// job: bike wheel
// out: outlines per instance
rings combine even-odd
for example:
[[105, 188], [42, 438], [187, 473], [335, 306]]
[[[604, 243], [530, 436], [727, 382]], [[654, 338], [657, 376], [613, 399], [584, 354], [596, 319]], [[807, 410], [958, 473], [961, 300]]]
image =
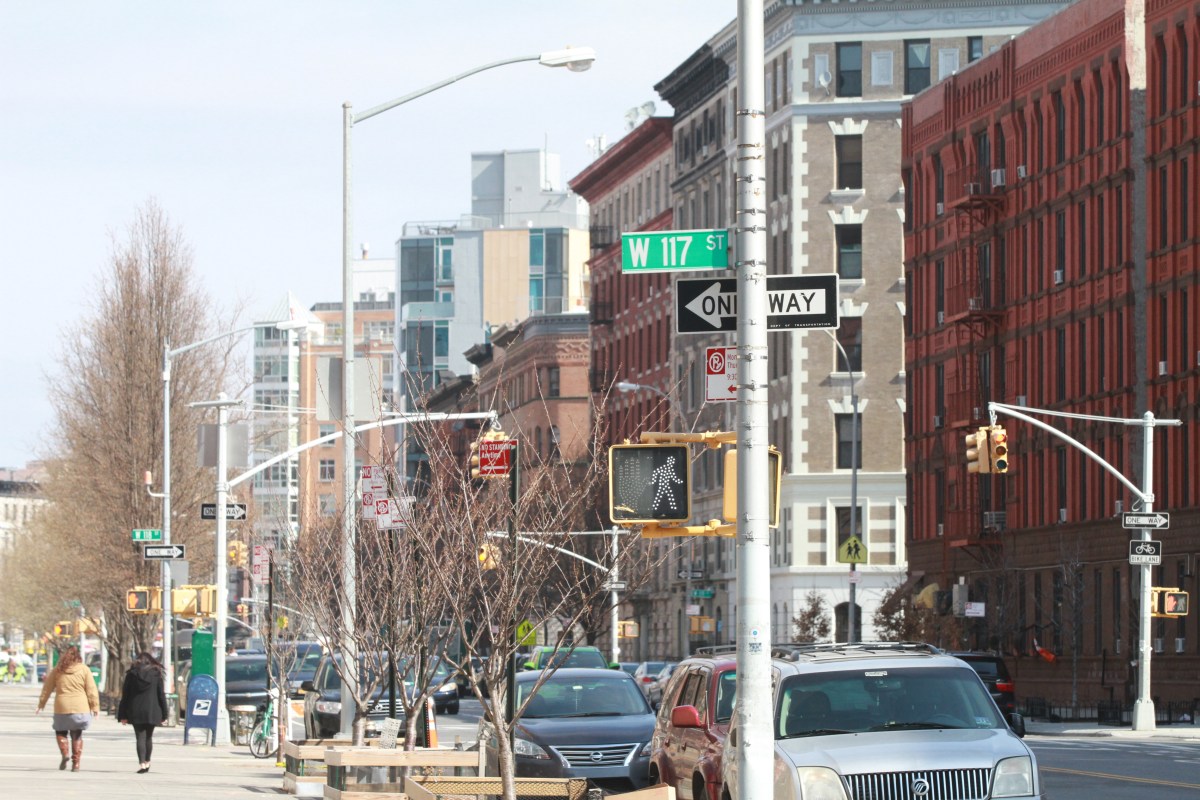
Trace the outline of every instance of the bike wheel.
[[269, 725], [269, 720], [265, 719], [257, 723], [250, 736], [249, 743], [250, 752], [257, 758], [267, 758], [275, 749], [274, 734]]

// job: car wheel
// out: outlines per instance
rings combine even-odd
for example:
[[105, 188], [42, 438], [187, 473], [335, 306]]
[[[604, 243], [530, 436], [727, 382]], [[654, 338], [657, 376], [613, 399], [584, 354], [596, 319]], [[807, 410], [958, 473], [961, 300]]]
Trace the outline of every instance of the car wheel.
[[447, 705], [446, 709], [446, 713], [452, 715], [457, 715], [459, 712], [459, 702], [460, 701], [456, 700]]
[[709, 800], [708, 790], [706, 782], [703, 775], [697, 773], [693, 775], [692, 800]]

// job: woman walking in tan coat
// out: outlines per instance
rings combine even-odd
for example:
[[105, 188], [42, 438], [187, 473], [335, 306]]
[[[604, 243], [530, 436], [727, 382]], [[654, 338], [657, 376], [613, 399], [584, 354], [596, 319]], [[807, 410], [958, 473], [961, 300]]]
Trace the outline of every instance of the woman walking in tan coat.
[[58, 664], [46, 675], [42, 692], [35, 713], [41, 713], [51, 693], [55, 693], [53, 726], [61, 756], [59, 769], [64, 770], [70, 760], [73, 772], [79, 770], [83, 747], [82, 733], [99, 713], [99, 695], [91, 671], [81, 663], [77, 647], [71, 646], [63, 653]]

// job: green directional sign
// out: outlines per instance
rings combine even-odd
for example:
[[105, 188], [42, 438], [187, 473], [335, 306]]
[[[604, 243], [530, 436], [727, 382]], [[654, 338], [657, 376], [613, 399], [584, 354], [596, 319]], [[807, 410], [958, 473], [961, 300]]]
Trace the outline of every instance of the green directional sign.
[[670, 270], [700, 270], [729, 267], [728, 251], [729, 235], [727, 229], [714, 230], [695, 230], [630, 233], [622, 234], [622, 272], [631, 273]]
[[132, 541], [137, 542], [162, 542], [162, 531], [159, 529], [132, 529]]

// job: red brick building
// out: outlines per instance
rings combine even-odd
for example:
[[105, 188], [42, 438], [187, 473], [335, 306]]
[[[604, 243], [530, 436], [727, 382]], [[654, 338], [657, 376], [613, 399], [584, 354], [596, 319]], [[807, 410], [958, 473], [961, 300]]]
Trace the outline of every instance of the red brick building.
[[[1124, 0], [1082, 0], [911, 100], [903, 113], [903, 174], [905, 189], [908, 554], [916, 586], [966, 584], [972, 601], [986, 603], [986, 617], [967, 621], [964, 646], [1001, 648], [1015, 657], [1019, 693], [1060, 704], [1132, 699], [1138, 633], [1137, 570], [1128, 564], [1129, 531], [1123, 530], [1119, 512], [1132, 510], [1133, 494], [1080, 450], [1027, 423], [999, 416], [1011, 436], [1011, 470], [1002, 477], [967, 473], [963, 435], [988, 422], [988, 401], [1090, 416], [1179, 419], [1183, 426], [1156, 428], [1152, 463], [1155, 509], [1172, 514], [1161, 567], [1153, 568], [1153, 586], [1179, 586], [1196, 596], [1200, 538], [1200, 289], [1200, 220], [1196, 191], [1200, 173], [1200, 0], [1146, 0], [1143, 80], [1127, 43]], [[1166, 701], [1195, 702], [1200, 664], [1200, 632], [1195, 611], [1188, 617], [1153, 622], [1152, 695]], [[1142, 484], [1142, 428], [1074, 418], [1041, 417], [1104, 458], [1137, 486]], [[1058, 656], [1054, 664], [1030, 655], [1034, 639]]]

